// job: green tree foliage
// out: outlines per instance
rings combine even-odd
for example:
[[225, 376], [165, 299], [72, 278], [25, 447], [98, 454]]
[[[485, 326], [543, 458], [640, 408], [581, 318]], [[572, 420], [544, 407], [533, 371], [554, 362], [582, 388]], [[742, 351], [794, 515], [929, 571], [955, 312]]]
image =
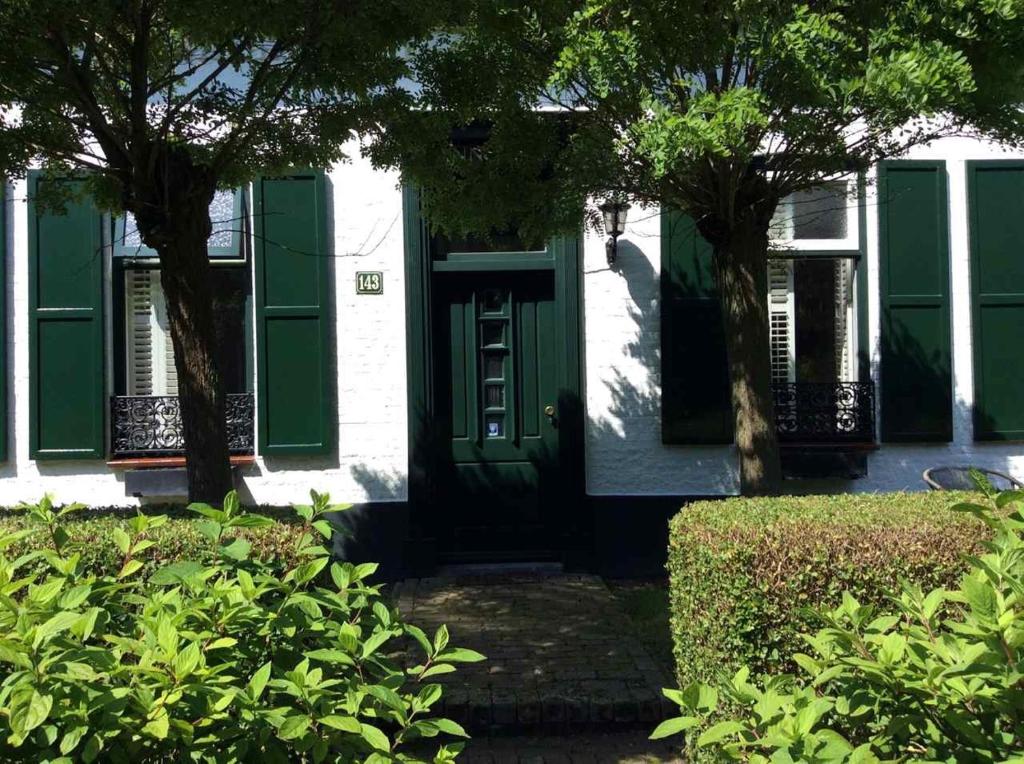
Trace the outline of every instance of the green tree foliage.
[[[691, 216], [714, 249], [715, 271], [723, 302], [743, 489], [754, 494], [777, 487], [779, 463], [770, 392], [766, 292], [769, 223], [781, 198], [940, 136], [974, 130], [1010, 139], [1024, 135], [1024, 2], [1020, 0], [828, 0], [820, 2], [781, 0], [540, 0], [519, 4], [483, 1], [451, 22], [450, 31], [414, 48], [416, 89], [408, 95], [415, 109], [397, 113], [373, 149], [379, 162], [400, 165], [423, 186], [428, 211], [441, 225], [482, 230], [516, 224], [534, 231], [576, 225], [588, 194], [616, 195], [677, 208]], [[468, 137], [471, 150], [450, 151], [451, 127], [475, 121], [490, 128], [490, 139]]]
[[[719, 690], [698, 683], [665, 694], [680, 705], [682, 715], [658, 726], [654, 738], [691, 730], [691, 741], [714, 761], [737, 760], [756, 762], [876, 762], [880, 761], [1019, 762], [1024, 756], [1024, 608], [1024, 516], [1019, 512], [1024, 492], [1012, 491], [990, 496], [990, 505], [962, 502], [953, 509], [980, 517], [993, 531], [981, 554], [967, 556], [970, 568], [957, 589], [924, 591], [906, 582], [892, 598], [892, 611], [860, 603], [847, 592], [838, 606], [818, 614], [825, 627], [805, 639], [810, 651], [792, 656], [803, 672], [800, 678], [782, 675], [753, 684], [745, 667]], [[723, 698], [738, 716], [724, 719], [714, 713]]]
[[[82, 565], [82, 553], [64, 525], [75, 505], [55, 511], [48, 499], [25, 508], [31, 520], [25, 528], [0, 534], [0, 756], [5, 761], [49, 762], [94, 761], [294, 762], [415, 761], [407, 751], [409, 742], [442, 736], [466, 737], [460, 725], [431, 713], [443, 691], [428, 679], [454, 670], [454, 664], [484, 659], [476, 652], [451, 646], [443, 626], [430, 638], [414, 625], [406, 624], [368, 580], [377, 566], [332, 562], [323, 544], [333, 536], [328, 514], [348, 509], [313, 491], [311, 504], [294, 507], [302, 527], [290, 556], [298, 562], [284, 571], [251, 554], [251, 545], [238, 531], [267, 527], [273, 520], [240, 511], [236, 494], [228, 494], [221, 509], [198, 503], [190, 508], [202, 518], [202, 532], [219, 551], [214, 561], [178, 560], [145, 575], [144, 561], [154, 550], [153, 532], [166, 524], [166, 516], [139, 516], [112, 534], [121, 556], [115, 569], [96, 575]], [[12, 558], [9, 550], [33, 533], [48, 538], [49, 546]], [[452, 761], [459, 746], [437, 746], [434, 762]], [[396, 651], [405, 644], [407, 668], [396, 661]]]
[[231, 488], [221, 377], [216, 356], [207, 247], [211, 226], [208, 208], [216, 188], [240, 184], [258, 174], [292, 167], [325, 166], [342, 158], [341, 145], [387, 99], [383, 96], [406, 72], [400, 50], [428, 27], [433, 10], [430, 2], [295, 0], [5, 0], [0, 6], [0, 173], [22, 176], [30, 162], [39, 161], [56, 175], [88, 171], [92, 190], [107, 208], [133, 213], [143, 242], [159, 254], [178, 374], [191, 499], [217, 501]]

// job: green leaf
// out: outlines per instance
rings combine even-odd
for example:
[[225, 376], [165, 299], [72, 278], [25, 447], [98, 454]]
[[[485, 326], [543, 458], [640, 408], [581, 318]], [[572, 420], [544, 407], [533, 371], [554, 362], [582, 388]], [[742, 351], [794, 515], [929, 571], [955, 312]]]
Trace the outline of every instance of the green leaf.
[[297, 583], [304, 584], [316, 578], [329, 562], [329, 557], [324, 556], [313, 560], [300, 566], [296, 571], [295, 579]]
[[319, 724], [338, 730], [355, 734], [361, 734], [362, 725], [356, 718], [347, 716], [332, 715], [328, 715], [317, 720]]
[[439, 652], [445, 648], [449, 641], [449, 633], [446, 625], [442, 624], [436, 631], [433, 643], [434, 651]]
[[364, 740], [377, 750], [382, 751], [391, 751], [391, 744], [389, 738], [378, 728], [369, 724], [361, 724], [360, 733]]
[[472, 663], [486, 660], [485, 656], [476, 651], [464, 648], [454, 648], [442, 652], [435, 656], [435, 660], [452, 663]]
[[389, 631], [379, 631], [368, 637], [362, 646], [361, 657], [365, 659], [371, 656], [385, 643], [392, 638], [393, 634]]
[[727, 720], [715, 724], [701, 734], [698, 739], [697, 744], [700, 748], [718, 742], [743, 731], [745, 728], [742, 723], [735, 721]]
[[430, 655], [432, 652], [432, 646], [424, 631], [415, 625], [407, 624], [404, 627], [405, 633], [413, 637], [418, 644], [419, 644], [426, 654]]
[[238, 561], [246, 560], [250, 554], [252, 546], [250, 542], [241, 538], [236, 538], [229, 543], [221, 546], [221, 553], [226, 557]]
[[112, 536], [115, 544], [122, 555], [127, 555], [130, 549], [131, 543], [130, 538], [124, 530], [120, 528], [114, 528], [112, 532]]
[[249, 697], [253, 700], [258, 700], [262, 694], [271, 675], [272, 665], [269, 661], [254, 673], [247, 686], [247, 690]]
[[455, 672], [456, 670], [454, 665], [441, 663], [439, 664], [434, 664], [421, 673], [418, 677], [422, 680], [431, 677]]
[[469, 736], [462, 726], [452, 720], [445, 718], [435, 718], [430, 721], [437, 727], [440, 732], [459, 737], [468, 738]]
[[277, 731], [278, 737], [283, 740], [292, 740], [301, 737], [307, 730], [310, 727], [311, 721], [309, 717], [304, 715], [295, 715], [287, 718]]
[[353, 657], [349, 654], [341, 650], [325, 648], [304, 653], [306, 658], [327, 663], [334, 663], [346, 665], [354, 665]]
[[416, 699], [421, 709], [428, 709], [442, 697], [442, 687], [438, 684], [430, 684], [423, 687], [418, 694]]
[[19, 728], [19, 732], [24, 735], [42, 724], [48, 717], [53, 704], [53, 698], [49, 695], [44, 695], [36, 690], [33, 690]]
[[157, 642], [160, 647], [168, 658], [177, 653], [178, 647], [178, 632], [169, 616], [163, 616], [159, 622], [157, 628]]
[[62, 611], [53, 616], [44, 623], [36, 628], [35, 635], [33, 642], [33, 648], [37, 648], [42, 642], [55, 635], [72, 627], [81, 617], [80, 613], [69, 611]]
[[72, 610], [78, 607], [87, 600], [92, 590], [92, 586], [87, 584], [83, 584], [74, 587], [65, 592], [60, 599], [60, 605], [63, 609]]
[[133, 559], [126, 562], [117, 575], [118, 579], [126, 578], [135, 573], [143, 567], [143, 562], [137, 559]]
[[62, 755], [67, 755], [77, 747], [82, 738], [88, 730], [87, 726], [82, 725], [72, 728], [65, 734], [61, 740], [59, 748]]
[[699, 723], [699, 719], [695, 717], [677, 717], [664, 721], [656, 727], [649, 737], [649, 739], [660, 739], [679, 734], [693, 727]]
[[150, 577], [149, 582], [157, 586], [171, 586], [180, 584], [204, 570], [204, 566], [196, 561], [180, 561], [160, 568]]
[[390, 689], [381, 685], [371, 685], [365, 688], [367, 693], [378, 700], [391, 709], [403, 714], [405, 713], [405, 704], [397, 693]]
[[96, 625], [99, 614], [103, 611], [98, 607], [92, 607], [80, 616], [78, 620], [72, 625], [71, 630], [82, 642], [87, 641], [91, 636]]
[[157, 717], [153, 719], [143, 726], [142, 732], [150, 736], [162, 740], [167, 738], [169, 730], [169, 718], [166, 711], [162, 711]]
[[174, 658], [171, 665], [175, 676], [179, 679], [184, 679], [191, 675], [199, 664], [201, 655], [200, 651], [200, 647], [198, 643], [192, 642]]

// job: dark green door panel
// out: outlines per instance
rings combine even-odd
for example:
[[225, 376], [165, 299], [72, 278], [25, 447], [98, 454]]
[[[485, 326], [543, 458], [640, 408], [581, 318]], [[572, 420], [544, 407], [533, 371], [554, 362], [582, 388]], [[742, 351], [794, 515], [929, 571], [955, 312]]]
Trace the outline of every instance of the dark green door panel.
[[1021, 404], [1021, 388], [1024, 377], [1024, 355], [1020, 350], [1024, 319], [1024, 162], [1018, 161], [968, 162], [968, 173], [975, 398], [974, 419], [974, 435], [977, 440], [1024, 439], [1024, 408]]
[[42, 183], [81, 183], [69, 180], [43, 180], [41, 174], [31, 173], [29, 179], [29, 326], [30, 356], [30, 455], [37, 459], [79, 459], [102, 458], [105, 452], [104, 415], [106, 408], [103, 305], [103, 256], [100, 215], [90, 200], [69, 200], [61, 212], [35, 204]]
[[254, 203], [257, 244], [255, 254], [256, 286], [257, 390], [259, 451], [266, 455], [324, 453], [331, 451], [336, 427], [333, 414], [333, 385], [329, 375], [329, 252], [327, 247], [325, 178], [320, 172], [303, 172], [281, 177], [259, 179], [255, 185]]
[[912, 441], [948, 441], [952, 439], [952, 385], [949, 287], [948, 204], [945, 162], [938, 161], [897, 161], [881, 163], [878, 171], [881, 313], [881, 384], [882, 440], [889, 442]]
[[451, 529], [449, 559], [465, 555], [535, 556], [555, 543], [554, 519], [557, 515], [551, 483], [558, 471], [559, 455], [556, 306], [553, 271], [508, 273], [444, 274], [435, 279], [434, 359], [437, 427], [441, 428], [449, 463], [440, 482], [443, 509]]
[[668, 444], [725, 444], [733, 442], [733, 422], [725, 342], [720, 303], [711, 269], [712, 251], [687, 216], [672, 210], [663, 210], [661, 217], [662, 247], [661, 257], [662, 441]]

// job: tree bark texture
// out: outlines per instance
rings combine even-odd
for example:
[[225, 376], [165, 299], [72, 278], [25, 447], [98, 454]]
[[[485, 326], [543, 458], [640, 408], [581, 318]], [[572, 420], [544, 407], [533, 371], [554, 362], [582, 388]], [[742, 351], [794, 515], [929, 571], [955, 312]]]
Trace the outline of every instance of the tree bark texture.
[[161, 283], [165, 297], [178, 379], [178, 390], [185, 447], [189, 500], [219, 504], [233, 487], [227, 439], [225, 396], [216, 351], [216, 340], [207, 242], [212, 228], [208, 210], [215, 190], [215, 182], [205, 169], [194, 164], [187, 153], [165, 149], [154, 164], [156, 171], [150, 182], [136, 185], [135, 204], [131, 205], [143, 241], [159, 253]]
[[768, 495], [780, 492], [782, 478], [771, 382], [770, 339], [767, 300], [768, 225], [766, 221], [742, 220], [730, 226], [728, 234], [713, 241], [715, 274], [721, 300], [727, 351], [736, 443], [739, 453], [741, 492], [745, 495]]

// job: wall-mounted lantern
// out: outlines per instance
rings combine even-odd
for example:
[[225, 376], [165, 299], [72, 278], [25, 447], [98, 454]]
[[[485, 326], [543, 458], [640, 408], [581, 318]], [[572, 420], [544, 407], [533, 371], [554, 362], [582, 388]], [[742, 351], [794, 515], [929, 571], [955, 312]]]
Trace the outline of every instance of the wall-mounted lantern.
[[624, 233], [628, 212], [630, 205], [621, 199], [608, 199], [597, 208], [602, 212], [604, 228], [609, 237], [606, 242], [606, 256], [609, 267], [615, 263], [617, 254], [617, 238]]

